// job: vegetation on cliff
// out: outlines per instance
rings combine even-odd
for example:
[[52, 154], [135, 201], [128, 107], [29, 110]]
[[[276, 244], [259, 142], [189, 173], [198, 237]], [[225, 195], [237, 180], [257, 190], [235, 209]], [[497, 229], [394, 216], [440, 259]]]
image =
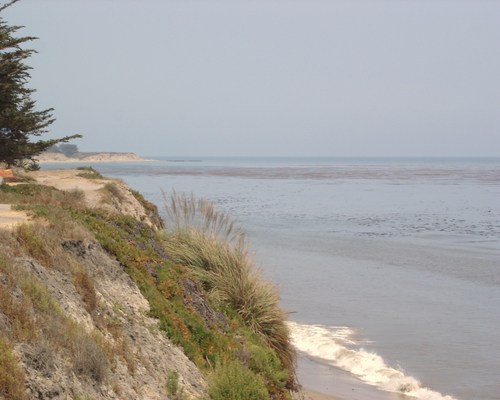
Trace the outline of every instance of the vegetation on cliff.
[[[62, 191], [33, 183], [25, 183], [15, 186], [0, 185], [0, 202], [15, 204], [33, 215], [33, 224], [21, 226], [12, 232], [1, 231], [0, 260], [0, 344], [9, 370], [28, 375], [24, 385], [32, 385], [33, 368], [27, 368], [28, 353], [40, 352], [54, 355], [48, 365], [37, 366], [39, 374], [51, 374], [57, 358], [63, 359], [82, 380], [93, 381], [96, 387], [112, 387], [117, 398], [131, 398], [117, 382], [116, 371], [122, 367], [136, 373], [148, 362], [132, 351], [133, 344], [126, 332], [128, 321], [120, 319], [122, 306], [105, 304], [102, 293], [107, 289], [97, 280], [103, 278], [93, 268], [93, 259], [99, 254], [92, 243], [98, 243], [126, 272], [148, 302], [149, 316], [158, 321], [158, 327], [172, 342], [181, 346], [184, 352], [205, 374], [209, 382], [205, 396], [211, 399], [288, 399], [290, 390], [295, 388], [294, 355], [288, 339], [283, 312], [279, 309], [276, 289], [261, 279], [252, 264], [239, 233], [231, 235], [233, 223], [204, 203], [204, 230], [178, 221], [163, 230], [154, 206], [137, 193], [132, 193], [152, 218], [148, 222], [105, 208], [88, 208], [83, 200], [85, 194], [80, 191]], [[82, 314], [90, 316], [92, 329], [68, 311], [68, 306], [40, 276], [55, 270], [70, 281], [81, 302]], [[189, 385], [185, 378], [180, 384], [175, 371], [171, 373], [164, 372], [164, 390], [170, 399], [179, 399], [204, 396], [185, 389]], [[114, 204], [122, 195], [111, 180], [103, 189], [102, 199]], [[18, 393], [7, 397], [22, 399], [25, 393], [10, 381], [5, 386], [3, 395]], [[177, 196], [169, 206], [172, 214], [172, 204], [192, 206], [182, 196]], [[22, 270], [18, 266], [31, 260], [45, 268], [32, 267]], [[199, 208], [194, 207], [192, 217], [199, 219]], [[159, 338], [156, 346], [166, 346]], [[22, 351], [25, 345], [31, 346], [29, 351]]]

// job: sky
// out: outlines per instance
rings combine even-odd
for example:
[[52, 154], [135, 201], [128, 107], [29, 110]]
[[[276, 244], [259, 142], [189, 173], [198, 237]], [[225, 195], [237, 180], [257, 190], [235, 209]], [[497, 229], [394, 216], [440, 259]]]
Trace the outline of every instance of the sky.
[[40, 38], [29, 45], [39, 52], [26, 62], [33, 68], [29, 85], [37, 90], [36, 97], [38, 109], [53, 108], [56, 119], [45, 138], [81, 133], [85, 137], [75, 142], [81, 151], [131, 151], [144, 156], [450, 156], [500, 156], [500, 1], [494, 0], [323, 0], [35, 0], [22, 0], [0, 14], [7, 23], [24, 26], [19, 35], [33, 35]]

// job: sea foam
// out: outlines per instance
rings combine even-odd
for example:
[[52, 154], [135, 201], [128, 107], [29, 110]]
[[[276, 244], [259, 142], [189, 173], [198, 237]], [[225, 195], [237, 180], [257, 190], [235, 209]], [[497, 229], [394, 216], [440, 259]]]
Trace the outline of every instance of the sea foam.
[[290, 321], [288, 325], [290, 329], [293, 344], [298, 350], [329, 364], [349, 372], [368, 384], [374, 385], [385, 391], [401, 393], [423, 400], [458, 400], [453, 397], [438, 392], [422, 386], [420, 382], [413, 377], [405, 375], [403, 371], [387, 365], [383, 358], [378, 354], [362, 349], [354, 338], [354, 331], [347, 327], [329, 327], [321, 325], [308, 325]]

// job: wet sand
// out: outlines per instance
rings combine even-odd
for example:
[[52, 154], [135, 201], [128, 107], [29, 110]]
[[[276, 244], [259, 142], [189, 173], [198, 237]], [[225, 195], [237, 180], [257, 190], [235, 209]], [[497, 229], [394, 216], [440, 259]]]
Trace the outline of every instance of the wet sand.
[[321, 393], [310, 390], [306, 390], [305, 395], [305, 400], [344, 400], [344, 399], [337, 397], [332, 396], [323, 394]]
[[299, 353], [298, 364], [298, 374], [299, 382], [303, 385], [306, 395], [306, 400], [402, 400], [409, 399], [409, 397], [399, 394], [382, 391], [374, 386], [364, 383], [347, 372], [324, 364], [303, 355]]

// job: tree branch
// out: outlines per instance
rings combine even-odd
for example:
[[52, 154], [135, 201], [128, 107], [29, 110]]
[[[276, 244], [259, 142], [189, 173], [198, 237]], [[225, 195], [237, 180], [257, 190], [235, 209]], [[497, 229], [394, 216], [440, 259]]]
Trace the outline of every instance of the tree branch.
[[10, 2], [1, 6], [0, 7], [0, 12], [2, 11], [8, 7], [21, 0], [11, 0]]

